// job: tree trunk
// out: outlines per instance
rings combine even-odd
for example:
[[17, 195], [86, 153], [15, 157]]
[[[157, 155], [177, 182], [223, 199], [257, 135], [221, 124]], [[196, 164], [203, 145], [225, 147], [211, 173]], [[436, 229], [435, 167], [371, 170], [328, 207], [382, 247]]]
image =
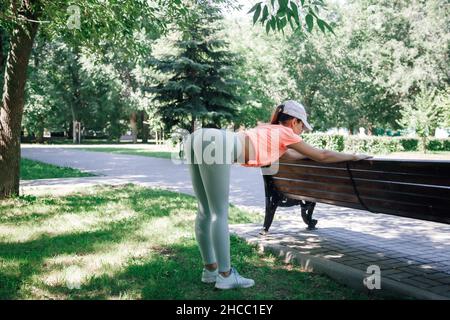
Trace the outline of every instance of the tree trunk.
[[192, 116], [191, 123], [191, 133], [195, 131], [195, 124], [196, 120], [195, 116]]
[[3, 85], [4, 73], [4, 69], [6, 61], [5, 56], [3, 51], [4, 49], [3, 45], [4, 37], [4, 32], [2, 28], [0, 26], [0, 78], [0, 87], [1, 85], [0, 92], [1, 96], [3, 96]]
[[36, 142], [39, 143], [43, 143], [44, 141], [44, 129], [39, 129], [36, 133]]
[[78, 46], [74, 46], [72, 49], [73, 59], [69, 64], [69, 68], [72, 82], [73, 90], [73, 98], [71, 102], [72, 123], [73, 141], [74, 144], [81, 144], [81, 113], [85, 110], [84, 103], [81, 91], [82, 90], [80, 70], [81, 70], [80, 59], [80, 51]]
[[73, 143], [76, 144], [80, 144], [81, 142], [81, 122], [74, 120], [73, 123]]
[[142, 122], [142, 142], [144, 143], [148, 143], [149, 130], [148, 119], [148, 114], [143, 110], [141, 114]]
[[3, 37], [4, 39], [3, 33], [3, 29], [0, 28], [0, 75], [3, 75], [3, 69], [6, 61], [3, 52]]
[[138, 132], [137, 123], [137, 113], [136, 111], [132, 111], [130, 115], [130, 124], [132, 132], [133, 143], [136, 144], [137, 142], [137, 136]]
[[[20, 141], [21, 125], [24, 105], [25, 87], [27, 76], [27, 69], [34, 40], [38, 27], [36, 23], [27, 21], [23, 21], [21, 26], [16, 25], [11, 33], [10, 42], [10, 47], [7, 58], [4, 80], [4, 86], [2, 100], [0, 110], [0, 198], [3, 198], [19, 194], [20, 166]], [[36, 18], [30, 11], [30, 6], [29, 2], [25, 2], [24, 15], [30, 19], [36, 20]]]

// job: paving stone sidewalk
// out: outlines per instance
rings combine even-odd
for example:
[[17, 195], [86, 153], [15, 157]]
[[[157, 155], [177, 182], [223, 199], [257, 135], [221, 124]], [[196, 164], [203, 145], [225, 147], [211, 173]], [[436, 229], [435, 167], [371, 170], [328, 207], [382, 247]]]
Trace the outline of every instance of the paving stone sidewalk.
[[[278, 219], [274, 222], [268, 235], [259, 235], [261, 224], [230, 225], [230, 231], [263, 249], [284, 257], [289, 263], [293, 259], [308, 269], [326, 274], [353, 287], [369, 291], [363, 283], [364, 279], [370, 275], [366, 273], [369, 266], [379, 267], [381, 278], [381, 293], [395, 293], [400, 296], [408, 296], [423, 299], [450, 299], [450, 227], [446, 225], [397, 217], [367, 213], [360, 210], [353, 210], [351, 215], [342, 216], [340, 212], [343, 208], [318, 203], [314, 216], [319, 220], [318, 229], [311, 231], [307, 230], [298, 212], [281, 209]], [[333, 262], [323, 266], [325, 261]]]
[[[241, 237], [289, 260], [295, 259], [307, 268], [327, 274], [346, 284], [363, 289], [362, 285], [369, 265], [377, 265], [381, 271], [381, 291], [391, 292], [399, 295], [427, 299], [450, 299], [450, 225], [411, 219], [322, 204], [317, 204], [314, 215], [319, 221], [317, 231], [307, 231], [299, 213], [299, 208], [279, 208], [268, 236], [262, 237], [258, 235], [261, 225], [231, 225], [229, 230]], [[64, 190], [101, 183], [108, 184], [134, 183], [149, 187], [159, 187], [189, 194], [193, 194], [186, 166], [174, 165], [170, 160], [164, 159], [73, 150], [61, 148], [21, 148], [24, 157], [54, 164], [76, 168], [101, 175], [100, 177], [22, 181], [21, 186], [24, 192], [33, 192], [45, 188]], [[264, 215], [264, 194], [263, 181], [258, 169], [233, 166], [231, 176], [230, 202], [242, 208], [256, 211]]]

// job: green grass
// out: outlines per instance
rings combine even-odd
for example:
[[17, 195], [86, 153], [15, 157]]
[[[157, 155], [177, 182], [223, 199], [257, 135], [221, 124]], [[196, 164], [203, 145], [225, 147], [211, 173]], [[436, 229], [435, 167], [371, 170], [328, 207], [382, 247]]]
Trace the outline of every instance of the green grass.
[[22, 158], [20, 164], [20, 179], [24, 180], [43, 179], [58, 178], [81, 177], [89, 177], [94, 175], [89, 173], [83, 172], [79, 170], [67, 167], [61, 167], [44, 163], [37, 161]]
[[101, 147], [97, 148], [93, 147], [94, 148], [76, 148], [85, 151], [105, 152], [117, 154], [136, 155], [150, 157], [155, 157], [160, 158], [171, 159], [171, 152], [165, 151], [150, 151], [142, 149], [119, 148], [115, 147], [110, 147], [112, 148], [106, 147]]
[[[61, 197], [49, 196], [44, 197], [22, 196], [0, 202], [0, 299], [368, 299], [367, 295], [355, 291], [339, 284], [327, 277], [305, 272], [298, 266], [284, 264], [271, 255], [259, 253], [256, 248], [233, 236], [231, 240], [232, 262], [243, 275], [254, 278], [256, 282], [255, 288], [220, 291], [214, 289], [213, 285], [201, 283], [200, 278], [202, 264], [193, 229], [197, 205], [194, 197], [182, 194], [156, 189], [149, 189], [132, 185], [118, 187], [100, 186], [85, 189], [81, 192]], [[261, 217], [254, 213], [246, 213], [231, 205], [230, 210], [230, 223], [260, 222]]]

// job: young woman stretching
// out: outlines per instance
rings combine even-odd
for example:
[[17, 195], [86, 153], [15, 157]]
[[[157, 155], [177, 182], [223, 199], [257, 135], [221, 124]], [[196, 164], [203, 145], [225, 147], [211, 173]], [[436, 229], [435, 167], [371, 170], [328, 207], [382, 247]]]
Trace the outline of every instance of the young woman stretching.
[[220, 289], [247, 288], [254, 285], [254, 280], [241, 277], [236, 269], [231, 267], [230, 256], [230, 245], [228, 219], [230, 174], [231, 163], [238, 163], [243, 166], [258, 167], [269, 165], [281, 158], [293, 160], [308, 158], [318, 162], [329, 163], [347, 161], [355, 161], [370, 158], [370, 156], [341, 153], [328, 150], [318, 149], [304, 142], [299, 135], [302, 131], [313, 130], [307, 121], [307, 115], [303, 106], [298, 102], [289, 100], [276, 108], [272, 116], [270, 124], [262, 124], [246, 131], [234, 132], [223, 129], [201, 128], [189, 135], [184, 144], [187, 161], [194, 191], [198, 201], [198, 209], [195, 224], [195, 234], [200, 250], [204, 265], [201, 281], [207, 283], [215, 283], [215, 287]]

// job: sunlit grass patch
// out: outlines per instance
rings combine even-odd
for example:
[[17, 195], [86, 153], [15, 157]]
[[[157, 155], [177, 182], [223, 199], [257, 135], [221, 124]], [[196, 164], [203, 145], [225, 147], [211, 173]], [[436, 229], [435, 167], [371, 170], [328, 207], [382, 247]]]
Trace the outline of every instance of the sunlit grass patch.
[[84, 151], [104, 152], [118, 154], [130, 155], [134, 155], [160, 158], [171, 159], [171, 152], [167, 151], [151, 151], [143, 149], [135, 149], [127, 148], [113, 147], [107, 148], [109, 147], [101, 147], [97, 148], [93, 147], [94, 148], [77, 148]]
[[[0, 299], [236, 299], [318, 299], [365, 298], [365, 296], [339, 285], [325, 277], [303, 272], [298, 267], [285, 265], [272, 256], [259, 254], [256, 248], [232, 236], [232, 262], [244, 275], [255, 278], [257, 286], [247, 290], [216, 291], [213, 286], [200, 283], [202, 263], [194, 235], [194, 223], [197, 206], [195, 198], [188, 195], [156, 189], [149, 189], [132, 185], [119, 186], [96, 186], [71, 195], [58, 197], [21, 197], [0, 201]], [[261, 217], [253, 213], [247, 213], [233, 206], [230, 209], [230, 220], [234, 223], [261, 222]]]

